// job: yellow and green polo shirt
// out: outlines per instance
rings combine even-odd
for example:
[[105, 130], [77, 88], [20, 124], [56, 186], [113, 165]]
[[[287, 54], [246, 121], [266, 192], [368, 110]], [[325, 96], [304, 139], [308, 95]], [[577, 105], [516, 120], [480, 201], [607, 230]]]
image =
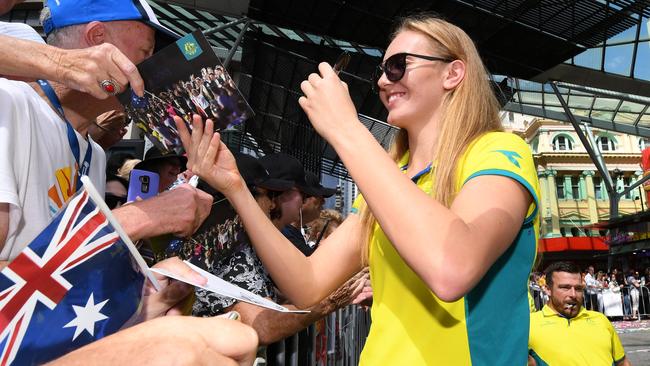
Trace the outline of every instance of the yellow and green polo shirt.
[[542, 310], [531, 315], [530, 324], [529, 353], [536, 361], [538, 366], [558, 365], [567, 366], [610, 366], [619, 362], [625, 357], [624, 349], [616, 332], [609, 320], [602, 313], [587, 310], [583, 307], [575, 318], [569, 319], [561, 315], [546, 305]]
[[[450, 303], [441, 301], [403, 260], [377, 223], [371, 238], [369, 258], [371, 281], [373, 289], [372, 324], [369, 336], [361, 356], [360, 365], [484, 365], [488, 366], [509, 365], [527, 365], [527, 341], [529, 329], [528, 278], [535, 259], [539, 227], [538, 207], [539, 187], [530, 147], [517, 135], [501, 132], [492, 132], [483, 135], [470, 144], [458, 162], [456, 192], [460, 191], [464, 184], [473, 178], [485, 175], [496, 175], [508, 177], [518, 182], [529, 191], [533, 199], [519, 233], [508, 249], [492, 266], [481, 281], [460, 300]], [[432, 189], [432, 175], [430, 171], [415, 176], [414, 181], [422, 190], [430, 194]], [[399, 163], [404, 168], [408, 161], [407, 153]], [[353, 207], [358, 207], [363, 198], [359, 197]]]

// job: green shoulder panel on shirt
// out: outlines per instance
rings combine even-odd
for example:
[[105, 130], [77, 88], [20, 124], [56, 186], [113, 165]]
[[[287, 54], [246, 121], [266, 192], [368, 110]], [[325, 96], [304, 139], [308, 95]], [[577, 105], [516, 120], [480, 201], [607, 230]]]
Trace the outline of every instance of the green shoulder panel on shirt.
[[[518, 234], [508, 248], [490, 268], [482, 279], [465, 297], [467, 330], [473, 366], [486, 365], [525, 364], [527, 356], [527, 345], [530, 310], [528, 299], [527, 279], [536, 255], [536, 244], [539, 235], [537, 209], [539, 189], [531, 151], [526, 143], [519, 137], [510, 133], [492, 132], [484, 135], [471, 144], [459, 161], [458, 170], [458, 191], [468, 180], [485, 175], [496, 175], [508, 177], [516, 181], [526, 188], [534, 199]], [[503, 303], [503, 299], [508, 299], [507, 310], [494, 313]], [[485, 334], [491, 334], [486, 339]]]
[[512, 133], [498, 132], [492, 132], [482, 136], [475, 142], [470, 145], [461, 159], [458, 182], [462, 186], [470, 180], [477, 177], [487, 175], [496, 175], [508, 177], [516, 181], [526, 188], [533, 199], [526, 216], [525, 224], [532, 223], [537, 217], [540, 193], [539, 183], [535, 166], [530, 148], [524, 140]]

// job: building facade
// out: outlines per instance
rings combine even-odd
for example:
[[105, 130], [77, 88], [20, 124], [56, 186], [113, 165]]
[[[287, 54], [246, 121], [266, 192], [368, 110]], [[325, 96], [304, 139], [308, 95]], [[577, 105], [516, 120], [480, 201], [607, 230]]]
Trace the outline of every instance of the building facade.
[[[509, 116], [503, 124], [509, 129], [523, 137], [531, 147], [537, 168], [541, 191], [540, 204], [542, 238], [597, 236], [604, 236], [605, 232], [583, 229], [584, 226], [609, 219], [609, 197], [602, 177], [591, 160], [580, 140], [570, 124], [556, 121], [536, 118], [514, 120]], [[641, 152], [644, 148], [650, 146], [650, 140], [635, 136], [593, 129], [593, 137], [611, 174], [617, 191], [620, 192], [641, 178], [643, 173], [640, 166]], [[631, 214], [645, 210], [647, 206], [643, 187], [639, 187], [620, 199], [619, 215]]]

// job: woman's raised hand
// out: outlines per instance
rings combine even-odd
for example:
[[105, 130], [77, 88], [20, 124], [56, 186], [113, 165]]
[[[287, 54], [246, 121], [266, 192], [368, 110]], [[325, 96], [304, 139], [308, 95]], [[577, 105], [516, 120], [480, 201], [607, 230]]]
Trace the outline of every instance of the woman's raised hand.
[[317, 132], [331, 143], [331, 138], [336, 136], [336, 134], [346, 130], [349, 123], [359, 123], [356, 109], [350, 97], [346, 84], [340, 80], [336, 73], [328, 63], [320, 63], [318, 67], [320, 73], [313, 73], [309, 75], [308, 79], [303, 81], [300, 85], [304, 95], [298, 99], [300, 105], [307, 115], [313, 126]]
[[186, 151], [188, 160], [187, 167], [212, 187], [225, 194], [243, 185], [243, 180], [240, 175], [234, 158], [232, 154], [226, 146], [220, 139], [220, 134], [214, 132], [214, 125], [211, 119], [207, 119], [204, 126], [202, 118], [198, 115], [194, 114], [192, 120], [192, 130], [191, 135], [184, 122], [179, 116], [174, 116], [174, 120], [178, 130], [181, 140]]

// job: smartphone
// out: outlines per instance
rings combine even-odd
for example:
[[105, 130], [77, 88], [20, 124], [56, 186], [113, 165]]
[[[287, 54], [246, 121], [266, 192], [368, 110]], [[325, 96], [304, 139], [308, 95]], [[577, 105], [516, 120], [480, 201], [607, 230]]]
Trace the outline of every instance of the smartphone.
[[344, 71], [348, 64], [351, 58], [351, 56], [349, 52], [348, 51], [344, 51], [338, 58], [333, 67], [334, 72], [338, 75], [341, 71]]
[[158, 194], [159, 186], [159, 175], [153, 172], [137, 169], [133, 169], [130, 174], [127, 201], [130, 202], [135, 201], [137, 197], [144, 199], [150, 198]]

